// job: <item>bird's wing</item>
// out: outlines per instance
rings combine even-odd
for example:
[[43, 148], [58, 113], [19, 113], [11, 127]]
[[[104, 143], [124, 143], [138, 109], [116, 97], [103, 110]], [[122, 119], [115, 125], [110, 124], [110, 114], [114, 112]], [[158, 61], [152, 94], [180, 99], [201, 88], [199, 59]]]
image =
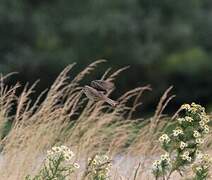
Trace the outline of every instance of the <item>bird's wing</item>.
[[93, 88], [89, 86], [85, 86], [83, 89], [83, 91], [88, 98], [92, 100], [96, 100], [95, 101], [102, 99], [103, 96], [100, 92]]
[[91, 86], [97, 90], [99, 91], [103, 91], [106, 92], [104, 91], [108, 92], [108, 91], [113, 89], [115, 87], [113, 83], [111, 82], [99, 80], [95, 80], [91, 82]]

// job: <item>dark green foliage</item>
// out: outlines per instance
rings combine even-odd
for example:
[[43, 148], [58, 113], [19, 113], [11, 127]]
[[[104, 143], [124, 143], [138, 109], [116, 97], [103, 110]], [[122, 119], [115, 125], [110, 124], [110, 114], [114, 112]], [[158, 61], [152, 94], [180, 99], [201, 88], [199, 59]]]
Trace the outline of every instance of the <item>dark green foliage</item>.
[[[48, 0], [41, 1], [29, 0], [30, 1], [22, 0], [17, 1], [11, 0], [1, 0], [0, 5], [0, 36], [1, 40], [0, 49], [0, 71], [4, 73], [15, 71], [21, 72], [17, 78], [22, 81], [34, 82], [35, 79], [41, 79], [40, 87], [43, 89], [49, 86], [64, 66], [73, 62], [77, 62], [79, 68], [92, 61], [101, 58], [110, 59], [108, 64], [114, 67], [118, 67], [130, 64], [133, 70], [126, 72], [125, 78], [119, 80], [118, 87], [123, 90], [139, 84], [152, 84], [154, 90], [152, 94], [146, 101], [147, 106], [151, 108], [154, 104], [155, 98], [159, 98], [162, 91], [172, 84], [176, 87], [176, 92], [178, 96], [178, 104], [192, 100], [199, 101], [204, 105], [211, 103], [212, 61], [211, 62], [212, 39], [212, 24], [211, 17], [212, 3], [208, 0], [189, 0], [185, 1], [165, 0], [158, 1], [140, 0], [110, 0], [104, 1]], [[106, 68], [101, 66], [94, 78], [97, 78]]]
[[8, 136], [6, 135], [10, 132], [12, 125], [12, 121], [10, 120], [11, 121], [6, 121], [3, 126], [1, 132], [1, 139], [2, 139], [6, 136]]

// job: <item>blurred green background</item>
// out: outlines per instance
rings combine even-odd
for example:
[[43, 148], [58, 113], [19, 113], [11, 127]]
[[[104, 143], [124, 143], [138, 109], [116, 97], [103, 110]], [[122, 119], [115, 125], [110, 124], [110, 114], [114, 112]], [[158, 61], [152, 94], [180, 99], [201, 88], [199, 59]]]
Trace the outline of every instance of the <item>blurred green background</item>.
[[77, 69], [78, 71], [95, 60], [100, 59], [108, 59], [108, 63], [99, 67], [97, 74], [92, 74], [92, 78], [99, 78], [101, 73], [105, 71], [108, 67], [119, 68], [126, 65], [131, 65], [130, 69], [124, 72], [117, 83], [118, 88], [113, 96], [116, 96], [131, 88], [141, 85], [151, 84], [153, 91], [144, 98], [145, 104], [144, 109], [149, 112], [152, 111], [164, 90], [171, 85], [175, 85], [173, 92], [178, 96], [172, 104], [173, 110], [182, 103], [195, 101], [211, 109], [212, 103], [212, 0], [159, 0], [88, 0], [84, 1], [74, 0], [0, 0], [0, 72], [4, 74], [9, 72], [16, 71], [20, 72], [15, 79], [24, 83], [28, 81], [31, 83], [37, 79], [41, 79], [38, 90], [38, 93], [44, 89], [49, 87], [61, 70], [70, 63], [77, 62]]

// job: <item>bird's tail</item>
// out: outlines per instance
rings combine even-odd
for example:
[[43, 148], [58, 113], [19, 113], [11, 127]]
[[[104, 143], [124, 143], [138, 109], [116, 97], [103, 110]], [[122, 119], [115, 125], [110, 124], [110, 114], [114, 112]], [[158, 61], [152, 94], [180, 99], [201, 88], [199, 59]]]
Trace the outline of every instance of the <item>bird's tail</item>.
[[114, 107], [116, 107], [118, 104], [118, 102], [111, 99], [107, 97], [104, 98], [107, 103]]

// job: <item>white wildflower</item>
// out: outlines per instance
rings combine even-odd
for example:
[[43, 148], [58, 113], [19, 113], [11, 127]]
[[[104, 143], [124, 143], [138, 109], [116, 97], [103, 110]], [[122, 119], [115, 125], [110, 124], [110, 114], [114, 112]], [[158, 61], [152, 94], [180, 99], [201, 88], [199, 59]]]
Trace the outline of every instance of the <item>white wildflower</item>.
[[58, 153], [62, 151], [62, 149], [61, 148], [57, 146], [58, 147], [53, 147], [52, 150], [53, 152]]
[[187, 148], [188, 144], [182, 141], [180, 143], [180, 149], [183, 150], [186, 146]]
[[204, 143], [204, 139], [200, 138], [197, 138], [196, 141], [197, 144], [203, 144]]
[[176, 129], [174, 130], [173, 131], [173, 136], [177, 136], [184, 133], [183, 132], [181, 129]]
[[153, 164], [152, 167], [153, 169], [157, 169], [161, 164], [161, 161], [160, 160], [156, 160]]
[[204, 154], [199, 150], [197, 150], [196, 153], [196, 157], [199, 161], [200, 160], [202, 159]]
[[192, 113], [196, 113], [197, 112], [197, 108], [196, 107], [192, 107], [187, 111], [190, 111]]
[[196, 138], [200, 137], [201, 135], [198, 131], [194, 130], [193, 136]]
[[187, 156], [183, 154], [182, 156], [181, 154], [181, 158], [184, 160], [187, 160], [188, 156]]
[[202, 168], [201, 167], [197, 167], [196, 170], [198, 171], [202, 171]]
[[74, 154], [68, 147], [64, 146], [54, 146], [56, 147], [52, 147], [52, 149], [48, 151], [47, 152], [47, 157], [50, 158], [55, 158], [61, 156], [67, 161], [70, 161], [71, 159], [74, 155]]
[[199, 120], [199, 125], [202, 127], [206, 126], [205, 125], [205, 123], [202, 119], [200, 122]]
[[78, 163], [74, 163], [74, 167], [78, 169], [80, 168], [79, 164]]
[[169, 155], [170, 154], [166, 153], [162, 155], [161, 156], [161, 160], [169, 160]]
[[63, 145], [59, 147], [61, 148], [61, 150], [65, 152], [69, 150], [69, 148]]
[[101, 157], [105, 160], [103, 161], [108, 161], [109, 159], [110, 158], [106, 155], [104, 155]]
[[49, 150], [47, 152], [47, 156], [51, 156], [55, 153], [53, 151]]
[[192, 158], [191, 157], [187, 157], [187, 161], [191, 162]]
[[166, 142], [166, 143], [170, 142], [170, 139], [168, 135], [166, 134], [162, 134], [164, 135], [160, 136], [159, 141], [162, 143]]
[[70, 161], [71, 160], [71, 156], [68, 155], [70, 154], [65, 153], [63, 156], [66, 161]]
[[204, 127], [204, 133], [207, 134], [209, 133], [209, 127], [210, 126], [206, 125]]
[[208, 115], [203, 115], [201, 116], [202, 122], [203, 120], [206, 124], [207, 123], [211, 120], [210, 119]]
[[190, 109], [190, 105], [188, 104], [183, 104], [181, 107], [181, 109], [189, 110]]
[[187, 151], [185, 151], [181, 156], [182, 159], [185, 160], [189, 161], [189, 162], [193, 159], [189, 156], [189, 152]]
[[207, 154], [203, 154], [202, 160], [206, 162], [211, 163], [212, 162], [212, 158], [209, 158], [211, 157]]
[[69, 149], [65, 152], [72, 158], [74, 155], [74, 153]]
[[177, 121], [181, 124], [186, 120], [183, 118], [178, 118]]
[[184, 155], [189, 156], [189, 151], [185, 151], [184, 154]]
[[204, 131], [205, 134], [208, 134], [209, 132], [209, 128], [205, 128]]
[[188, 116], [186, 116], [185, 119], [186, 121], [190, 122], [194, 121], [192, 120], [194, 119]]

